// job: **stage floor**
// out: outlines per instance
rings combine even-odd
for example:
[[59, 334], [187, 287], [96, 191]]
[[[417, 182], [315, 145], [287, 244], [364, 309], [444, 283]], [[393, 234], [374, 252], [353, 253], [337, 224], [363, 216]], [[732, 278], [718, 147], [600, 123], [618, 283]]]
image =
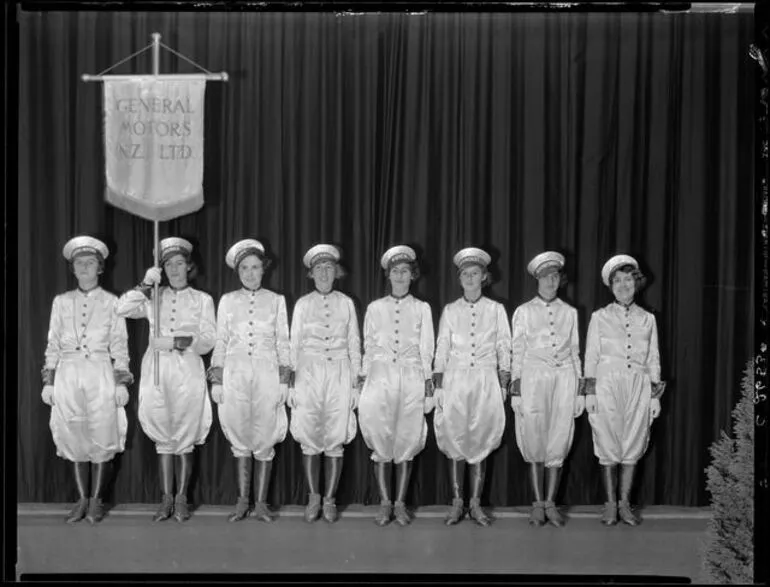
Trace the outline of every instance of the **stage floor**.
[[227, 522], [230, 506], [201, 506], [187, 523], [150, 521], [156, 504], [131, 504], [114, 507], [100, 524], [91, 527], [86, 521], [68, 526], [63, 520], [72, 504], [21, 504], [18, 508], [17, 576], [26, 573], [186, 573], [261, 573], [280, 574], [359, 573], [452, 574], [479, 573], [504, 575], [630, 575], [640, 577], [674, 577], [697, 581], [700, 575], [699, 547], [705, 535], [709, 513], [705, 508], [650, 507], [640, 512], [645, 521], [637, 528], [620, 524], [606, 529], [599, 521], [600, 506], [575, 507], [565, 512], [569, 517], [566, 527], [530, 528], [527, 522], [528, 508], [486, 509], [496, 520], [492, 527], [482, 528], [467, 519], [453, 527], [443, 526], [444, 506], [420, 507], [411, 526], [403, 528], [393, 524], [380, 529], [372, 522], [377, 506], [346, 506], [337, 524], [303, 522], [301, 506], [282, 507], [273, 525], [250, 519], [234, 524]]

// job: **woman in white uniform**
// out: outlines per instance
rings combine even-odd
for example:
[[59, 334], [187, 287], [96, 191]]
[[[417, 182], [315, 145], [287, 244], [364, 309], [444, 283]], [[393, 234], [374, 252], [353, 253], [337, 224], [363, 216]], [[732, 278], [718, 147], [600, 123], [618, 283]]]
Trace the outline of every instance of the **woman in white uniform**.
[[[434, 334], [430, 305], [409, 295], [411, 282], [419, 276], [415, 251], [410, 247], [401, 245], [390, 248], [381, 258], [381, 265], [390, 284], [390, 294], [369, 304], [364, 323], [363, 387], [358, 410], [360, 427], [365, 442], [370, 449], [381, 499], [380, 509], [375, 519], [376, 525], [385, 526], [394, 518], [400, 526], [407, 526], [412, 520], [404, 504], [414, 457], [426, 446], [427, 428], [424, 413], [426, 406], [425, 398], [433, 395], [431, 366], [434, 350]], [[391, 480], [393, 463], [396, 470], [396, 491], [395, 504], [391, 500]]]
[[[634, 303], [635, 294], [644, 286], [646, 280], [633, 257], [622, 254], [614, 256], [606, 262], [601, 271], [603, 283], [611, 289], [616, 300], [593, 313], [589, 324], [584, 365], [586, 406], [593, 432], [594, 451], [602, 468], [603, 482], [607, 498], [602, 519], [604, 525], [615, 525], [619, 516], [626, 524], [637, 525], [640, 521], [630, 507], [630, 494], [634, 477], [635, 465], [647, 449], [652, 422], [660, 413], [660, 399], [666, 386], [661, 380], [657, 327], [654, 315]], [[619, 503], [615, 492], [620, 465]]]
[[471, 496], [469, 504], [469, 516], [479, 525], [488, 526], [491, 522], [479, 505], [485, 477], [487, 456], [500, 445], [505, 425], [504, 402], [510, 380], [511, 346], [511, 332], [505, 309], [502, 305], [482, 295], [482, 287], [488, 284], [490, 279], [487, 268], [492, 258], [484, 251], [477, 248], [466, 248], [457, 253], [454, 259], [463, 293], [460, 299], [445, 306], [440, 320], [434, 365], [435, 404], [434, 426], [438, 448], [450, 459], [450, 476], [453, 494], [452, 506], [445, 520], [446, 525], [457, 524], [464, 516], [463, 490], [465, 462], [471, 466]]
[[275, 445], [285, 440], [288, 424], [285, 403], [289, 378], [289, 333], [285, 297], [261, 287], [263, 277], [270, 264], [263, 245], [255, 239], [245, 239], [234, 244], [228, 251], [225, 258], [226, 264], [235, 271], [243, 287], [220, 298], [217, 314], [217, 337], [209, 372], [212, 399], [218, 404], [219, 422], [237, 460], [238, 498], [235, 511], [228, 521], [241, 521], [248, 515], [252, 472], [252, 456], [257, 463], [254, 473], [255, 503], [253, 514], [260, 521], [269, 522], [273, 520], [266, 503]]
[[294, 387], [290, 392], [290, 406], [292, 410], [290, 429], [292, 436], [301, 446], [303, 457], [303, 467], [309, 488], [309, 501], [305, 511], [305, 521], [312, 522], [318, 519], [321, 509], [321, 498], [319, 484], [321, 454], [325, 454], [325, 493], [323, 499], [323, 518], [330, 523], [337, 521], [336, 494], [343, 464], [343, 445], [352, 441], [357, 432], [356, 409], [360, 392], [358, 377], [361, 369], [360, 333], [355, 307], [351, 298], [333, 289], [335, 280], [343, 274], [339, 265], [340, 253], [334, 245], [320, 244], [308, 250], [303, 258], [303, 262], [315, 284], [315, 290], [299, 299], [294, 308], [291, 324], [291, 365], [295, 376]]
[[[102, 497], [109, 464], [116, 454], [124, 451], [127, 429], [127, 421], [124, 407], [129, 398], [126, 386], [132, 384], [133, 378], [128, 370], [129, 360], [125, 320], [116, 314], [117, 297], [99, 287], [99, 275], [103, 273], [105, 260], [110, 252], [103, 242], [88, 236], [78, 236], [65, 243], [63, 254], [78, 282], [78, 288], [56, 296], [53, 301], [42, 377], [43, 383], [42, 400], [51, 407], [50, 427], [58, 456], [74, 463], [74, 471], [79, 500], [65, 521], [72, 524], [86, 518], [92, 524], [101, 521], [104, 515]], [[92, 486], [89, 500], [89, 473], [91, 473]]]
[[[123, 294], [118, 303], [118, 314], [128, 318], [148, 318], [151, 328], [150, 343], [143, 357], [141, 368], [138, 417], [143, 430], [155, 444], [159, 459], [162, 494], [162, 502], [152, 520], [162, 521], [174, 516], [180, 523], [190, 518], [187, 500], [188, 483], [192, 472], [194, 446], [204, 444], [212, 421], [212, 408], [207, 394], [206, 375], [201, 356], [210, 352], [215, 344], [216, 328], [214, 302], [210, 295], [188, 286], [188, 274], [193, 268], [190, 258], [193, 245], [185, 239], [170, 237], [160, 241], [160, 263], [170, 284], [159, 288], [160, 308], [160, 325], [157, 333], [155, 327], [152, 294], [153, 285], [162, 281], [159, 267], [150, 267], [138, 287]], [[159, 351], [159, 387], [154, 384], [155, 350]], [[176, 498], [173, 494], [174, 479], [174, 456], [176, 456]]]
[[[530, 525], [541, 526], [548, 520], [553, 526], [563, 526], [564, 521], [555, 504], [562, 465], [571, 447], [574, 431], [574, 419], [584, 412], [584, 398], [579, 392], [581, 373], [577, 310], [558, 298], [558, 290], [565, 281], [563, 274], [565, 258], [557, 252], [548, 251], [533, 257], [526, 269], [537, 281], [538, 292], [536, 297], [516, 308], [512, 320], [512, 333], [511, 404], [514, 412], [516, 439], [523, 458], [530, 466], [530, 478], [535, 499], [530, 516]], [[544, 469], [546, 490], [543, 498]]]

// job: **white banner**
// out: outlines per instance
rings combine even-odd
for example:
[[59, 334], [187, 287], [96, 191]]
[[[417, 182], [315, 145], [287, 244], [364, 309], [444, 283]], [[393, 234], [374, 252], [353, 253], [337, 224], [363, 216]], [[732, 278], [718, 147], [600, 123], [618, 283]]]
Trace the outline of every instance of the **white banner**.
[[106, 178], [106, 200], [111, 204], [148, 220], [164, 221], [196, 211], [203, 206], [204, 105], [205, 79], [173, 80], [139, 76], [135, 79], [119, 81], [104, 80], [104, 115]]

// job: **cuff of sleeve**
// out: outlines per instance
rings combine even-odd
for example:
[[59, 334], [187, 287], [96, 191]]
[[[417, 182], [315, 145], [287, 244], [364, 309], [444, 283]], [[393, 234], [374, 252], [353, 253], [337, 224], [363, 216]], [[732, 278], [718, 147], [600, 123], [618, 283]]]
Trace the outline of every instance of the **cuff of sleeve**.
[[292, 372], [290, 367], [283, 365], [279, 365], [279, 380], [280, 384], [289, 385], [291, 378], [291, 374]]
[[581, 394], [587, 396], [596, 394], [596, 378], [587, 377], [582, 380], [583, 389]]
[[41, 376], [43, 385], [53, 385], [55, 378], [55, 369], [47, 369], [45, 368], [41, 370]]
[[174, 350], [180, 351], [184, 351], [193, 344], [194, 340], [193, 335], [188, 335], [186, 336], [174, 336], [173, 344]]
[[425, 380], [425, 396], [429, 398], [432, 398], [435, 392], [435, 391], [432, 378], [429, 378]]
[[654, 399], [659, 399], [663, 394], [665, 390], [666, 382], [662, 381], [656, 383], [652, 383], [652, 390], [651, 397]]
[[207, 371], [207, 377], [209, 382], [213, 384], [217, 384], [221, 385], [223, 380], [223, 368], [216, 366], [211, 366]]
[[123, 385], [127, 386], [133, 384], [134, 379], [132, 373], [128, 371], [124, 370], [114, 370], [114, 377], [116, 385]]
[[150, 299], [153, 286], [151, 285], [149, 286], [143, 283], [138, 284], [134, 289], [140, 292], [148, 299]]
[[441, 372], [437, 372], [435, 373], [434, 373], [432, 378], [433, 382], [435, 388], [442, 388], [443, 386], [443, 373]]
[[517, 378], [512, 381], [510, 387], [510, 392], [512, 396], [517, 397], [521, 397], [521, 379]]

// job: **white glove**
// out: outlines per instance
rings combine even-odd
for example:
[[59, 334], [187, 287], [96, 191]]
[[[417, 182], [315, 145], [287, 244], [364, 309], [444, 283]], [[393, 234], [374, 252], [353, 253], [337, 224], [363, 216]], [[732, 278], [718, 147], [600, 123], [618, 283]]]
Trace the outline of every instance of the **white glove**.
[[115, 401], [117, 407], [123, 407], [127, 405], [129, 398], [128, 391], [125, 385], [117, 385], [115, 389]]
[[652, 398], [650, 406], [650, 414], [652, 419], [656, 419], [660, 414], [661, 410], [661, 406], [659, 398]]
[[150, 341], [150, 345], [153, 350], [162, 350], [166, 351], [173, 350], [174, 345], [174, 341], [173, 337], [151, 337]]
[[598, 403], [597, 405], [596, 395], [592, 394], [585, 396], [585, 407], [586, 411], [590, 414], [597, 413], [598, 409]]
[[43, 402], [48, 405], [52, 407], [54, 406], [53, 391], [54, 393], [54, 385], [45, 385], [41, 394]]
[[296, 389], [292, 387], [288, 391], [288, 402], [287, 400], [288, 405], [291, 409], [295, 409], [297, 406], [297, 396]]
[[511, 406], [514, 412], [520, 416], [522, 415], [522, 400], [521, 396], [513, 395], [511, 398]]
[[282, 406], [286, 403], [289, 393], [288, 388], [288, 384], [280, 384], [279, 386], [280, 392], [280, 396], [276, 406], [280, 408]]
[[424, 414], [428, 414], [434, 409], [435, 405], [435, 396], [429, 397], [426, 396], [424, 399]]
[[585, 396], [580, 395], [575, 398], [574, 412], [573, 415], [575, 419], [581, 416], [585, 409]]
[[436, 410], [443, 410], [444, 401], [443, 394], [443, 388], [439, 388], [435, 390], [433, 397]]
[[353, 387], [351, 391], [350, 410], [356, 410], [358, 406], [360, 395], [360, 393], [356, 387]]
[[224, 402], [223, 387], [221, 384], [213, 384], [211, 387], [211, 397], [215, 403], [220, 404], [220, 405]]
[[150, 267], [146, 272], [142, 282], [145, 285], [152, 286], [156, 283], [160, 284], [161, 280], [161, 269], [158, 267]]

